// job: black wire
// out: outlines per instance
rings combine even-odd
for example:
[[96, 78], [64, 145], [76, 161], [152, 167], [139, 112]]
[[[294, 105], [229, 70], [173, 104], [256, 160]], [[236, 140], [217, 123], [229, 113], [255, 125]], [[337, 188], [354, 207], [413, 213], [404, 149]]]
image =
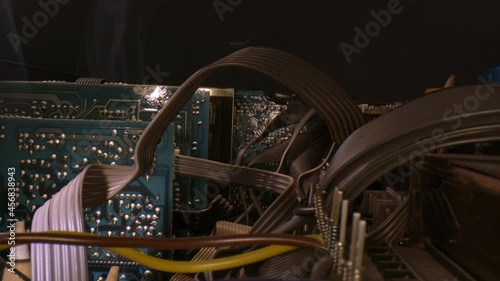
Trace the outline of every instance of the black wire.
[[2, 59], [0, 59], [0, 63], [4, 63], [9, 64], [20, 66], [33, 69], [36, 69], [49, 72], [61, 74], [68, 75], [75, 77], [79, 77], [78, 76], [77, 74], [63, 71], [49, 68], [41, 66], [27, 64], [25, 63], [18, 62]]
[[303, 216], [313, 216], [315, 215], [315, 211], [314, 207], [299, 207], [301, 208], [296, 208], [294, 211], [294, 215]]

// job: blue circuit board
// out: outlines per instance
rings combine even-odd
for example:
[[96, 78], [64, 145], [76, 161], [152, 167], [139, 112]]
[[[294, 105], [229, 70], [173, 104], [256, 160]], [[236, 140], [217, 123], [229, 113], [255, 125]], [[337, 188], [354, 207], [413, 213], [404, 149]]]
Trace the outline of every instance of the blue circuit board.
[[[16, 216], [29, 224], [34, 212], [48, 199], [62, 188], [89, 164], [98, 163], [112, 165], [132, 165], [135, 145], [150, 120], [175, 91], [176, 87], [114, 84], [100, 85], [85, 85], [68, 83], [0, 82], [0, 151], [4, 158], [0, 165], [1, 173], [0, 201], [6, 202], [7, 180], [4, 176], [10, 166], [16, 169], [16, 185], [18, 189]], [[176, 203], [188, 203], [194, 194], [201, 192], [206, 188], [205, 181], [173, 178], [173, 157], [175, 147], [184, 155], [208, 158], [208, 122], [210, 94], [205, 90], [198, 90], [164, 134], [156, 152], [154, 167], [148, 174], [136, 180], [114, 198], [99, 206], [85, 210], [85, 226], [87, 231], [96, 235], [117, 236], [158, 237], [171, 237], [171, 216]], [[162, 280], [166, 278], [159, 273], [117, 256], [100, 248], [90, 247], [88, 253], [90, 280], [103, 280], [111, 264], [120, 266], [120, 280]], [[6, 212], [0, 210], [0, 231], [5, 231]], [[152, 255], [168, 257], [170, 253], [143, 249], [144, 252]], [[207, 202], [197, 201], [196, 208], [204, 208]]]

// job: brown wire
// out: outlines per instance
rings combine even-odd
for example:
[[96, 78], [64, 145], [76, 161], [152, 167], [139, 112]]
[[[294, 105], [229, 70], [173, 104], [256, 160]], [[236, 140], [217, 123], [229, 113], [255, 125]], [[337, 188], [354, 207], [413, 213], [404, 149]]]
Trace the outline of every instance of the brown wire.
[[[86, 234], [71, 234], [52, 232], [33, 232], [29, 233], [16, 233], [16, 245], [31, 243], [65, 244], [91, 246], [106, 247], [148, 248], [151, 249], [170, 249], [174, 250], [183, 249], [197, 249], [205, 247], [247, 246], [262, 245], [286, 245], [307, 248], [318, 249], [322, 247], [318, 240], [311, 238], [294, 235], [272, 234], [253, 234], [199, 237], [179, 238], [145, 238], [97, 236]], [[9, 233], [0, 233], [0, 245], [4, 245], [8, 243]]]
[[251, 188], [249, 188], [249, 192], [252, 200], [254, 204], [255, 208], [260, 216], [261, 215], [264, 213], [264, 211], [261, 205], [260, 206], [260, 202], [257, 197], [254, 190]]
[[242, 204], [242, 206], [244, 210], [245, 219], [245, 223], [246, 225], [250, 225], [251, 224], [248, 209], [248, 205], [245, 194], [242, 187], [238, 185], [237, 189], [240, 196], [240, 200]]

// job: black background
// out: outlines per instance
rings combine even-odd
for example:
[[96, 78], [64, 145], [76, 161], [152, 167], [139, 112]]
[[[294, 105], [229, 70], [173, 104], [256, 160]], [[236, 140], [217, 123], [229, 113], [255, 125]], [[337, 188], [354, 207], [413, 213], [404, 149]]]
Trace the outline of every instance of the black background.
[[[162, 82], [149, 79], [149, 83], [179, 85], [199, 68], [240, 48], [252, 45], [272, 46], [295, 54], [321, 69], [344, 86], [357, 100], [386, 101], [413, 99], [421, 95], [425, 88], [442, 86], [451, 73], [455, 73], [459, 84], [473, 84], [485, 68], [499, 63], [500, 1], [489, 0], [475, 1], [448, 1], [400, 0], [402, 12], [392, 16], [390, 23], [380, 31], [360, 53], [352, 55], [352, 62], [348, 64], [339, 46], [342, 41], [353, 45], [356, 25], [362, 29], [372, 20], [371, 10], [387, 9], [388, 1], [279, 1], [243, 0], [230, 11], [224, 12], [222, 22], [212, 1], [191, 0], [175, 1], [143, 0], [107, 0], [93, 1], [69, 0], [69, 4], [59, 5], [60, 11], [26, 44], [22, 44], [22, 51], [15, 54], [7, 35], [12, 32], [22, 35], [23, 16], [32, 21], [33, 15], [41, 9], [37, 1], [10, 0], [0, 2], [0, 80], [60, 80], [73, 81], [78, 77], [99, 77], [129, 83], [141, 83], [148, 74], [147, 67], [170, 73]], [[206, 86], [212, 86], [285, 91], [282, 87], [259, 75], [239, 70], [230, 69], [216, 74]], [[220, 0], [221, 3], [240, 2], [236, 0]]]

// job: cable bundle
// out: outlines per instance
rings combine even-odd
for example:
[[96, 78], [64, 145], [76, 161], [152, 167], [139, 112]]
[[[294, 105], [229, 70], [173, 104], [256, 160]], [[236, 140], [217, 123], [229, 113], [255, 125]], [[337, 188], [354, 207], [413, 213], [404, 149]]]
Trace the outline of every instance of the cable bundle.
[[[351, 98], [336, 83], [309, 64], [286, 53], [271, 48], [251, 47], [236, 52], [202, 69], [189, 78], [176, 92], [159, 112], [143, 133], [135, 149], [135, 167], [99, 165], [90, 165], [56, 195], [37, 211], [33, 220], [33, 231], [64, 230], [83, 231], [83, 218], [82, 209], [98, 205], [114, 196], [134, 180], [149, 170], [152, 164], [156, 146], [164, 131], [191, 96], [214, 71], [220, 68], [236, 66], [251, 69], [263, 73], [287, 86], [322, 118], [329, 130], [332, 139], [340, 143], [362, 124], [361, 112]], [[36, 244], [32, 244], [34, 264], [32, 271], [35, 280], [87, 280], [85, 248], [77, 246]], [[251, 169], [243, 171], [249, 176], [242, 181], [236, 177], [230, 179], [244, 184], [253, 181], [254, 186], [281, 193], [277, 200], [269, 207], [252, 229], [252, 233], [269, 231], [286, 220], [292, 212], [285, 211], [294, 206], [295, 196], [292, 178], [282, 175]], [[196, 171], [187, 158], [179, 156], [176, 161], [181, 164], [177, 167], [179, 173], [192, 174]], [[314, 167], [312, 163], [302, 162], [298, 170], [303, 172]], [[301, 153], [303, 160], [311, 159], [309, 153]], [[215, 163], [201, 161], [195, 165], [214, 165]], [[298, 122], [299, 118], [291, 118], [284, 123]], [[218, 168], [227, 168], [225, 165]], [[65, 261], [74, 261], [69, 264]]]
[[[422, 160], [423, 156], [439, 148], [468, 143], [486, 142], [500, 139], [500, 95], [492, 93], [487, 100], [478, 103], [477, 108], [473, 111], [454, 114], [450, 114], [455, 105], [462, 104], [475, 95], [477, 86], [466, 86], [446, 89], [423, 97], [400, 107], [391, 112], [380, 117], [367, 124], [351, 135], [339, 149], [330, 162], [330, 166], [321, 185], [322, 190], [329, 190], [333, 187], [338, 186], [342, 188], [347, 199], [352, 200], [357, 197], [372, 183], [378, 178], [395, 168], [408, 162]], [[498, 85], [488, 86], [497, 89]]]
[[[66, 245], [55, 245], [35, 243], [31, 245], [32, 257], [32, 280], [88, 280], [88, 273], [86, 269], [87, 263], [87, 257], [86, 248], [82, 246]], [[76, 178], [71, 181], [59, 192], [38, 209], [34, 216], [31, 229], [32, 232], [39, 232], [59, 230], [64, 230], [82, 232], [84, 231], [82, 200], [82, 186], [83, 174], [79, 174]]]

